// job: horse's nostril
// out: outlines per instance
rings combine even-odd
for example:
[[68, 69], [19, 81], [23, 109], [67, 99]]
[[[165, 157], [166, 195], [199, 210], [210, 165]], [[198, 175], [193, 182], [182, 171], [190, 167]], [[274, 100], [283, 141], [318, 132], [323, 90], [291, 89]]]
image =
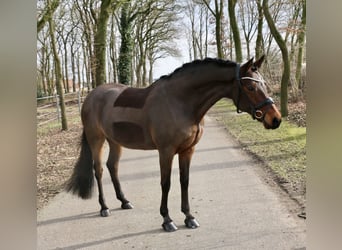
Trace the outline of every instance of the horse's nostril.
[[278, 128], [280, 125], [281, 121], [282, 120], [275, 117], [272, 122], [273, 128]]

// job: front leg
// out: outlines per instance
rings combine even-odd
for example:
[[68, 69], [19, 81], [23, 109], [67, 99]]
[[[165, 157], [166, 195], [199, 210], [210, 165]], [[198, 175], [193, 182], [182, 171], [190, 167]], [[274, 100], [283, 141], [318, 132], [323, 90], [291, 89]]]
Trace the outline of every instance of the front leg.
[[171, 181], [171, 175], [172, 163], [174, 155], [174, 153], [169, 151], [159, 151], [160, 164], [161, 180], [162, 196], [160, 210], [160, 214], [161, 214], [163, 218], [163, 222], [162, 226], [165, 231], [170, 232], [176, 231], [178, 229], [177, 227], [173, 222], [169, 215], [168, 208], [168, 194], [170, 189]]
[[181, 194], [181, 210], [185, 215], [186, 216], [185, 221], [184, 220], [186, 226], [193, 229], [199, 227], [199, 224], [193, 216], [191, 215], [190, 210], [188, 194], [189, 176], [189, 169], [192, 156], [194, 151], [194, 147], [191, 147], [191, 148], [181, 153], [179, 153], [179, 164], [180, 172]]

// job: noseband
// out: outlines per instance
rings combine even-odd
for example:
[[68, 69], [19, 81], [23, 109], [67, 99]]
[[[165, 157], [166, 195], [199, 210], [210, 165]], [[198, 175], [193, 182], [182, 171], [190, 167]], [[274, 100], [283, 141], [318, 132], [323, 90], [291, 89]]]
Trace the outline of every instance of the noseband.
[[[274, 104], [274, 102], [272, 98], [270, 97], [268, 97], [263, 101], [255, 105], [251, 102], [247, 94], [246, 95], [252, 111], [252, 115], [253, 119], [264, 119], [265, 114], [260, 110], [262, 108], [266, 106]], [[243, 91], [242, 85], [241, 84], [241, 80], [251, 80], [257, 82], [263, 82], [263, 80], [257, 79], [250, 77], [241, 77], [240, 79], [240, 64], [237, 64], [236, 73], [236, 79], [238, 83], [238, 88], [237, 107], [237, 113], [241, 113], [242, 112], [239, 108], [239, 106], [241, 91]]]

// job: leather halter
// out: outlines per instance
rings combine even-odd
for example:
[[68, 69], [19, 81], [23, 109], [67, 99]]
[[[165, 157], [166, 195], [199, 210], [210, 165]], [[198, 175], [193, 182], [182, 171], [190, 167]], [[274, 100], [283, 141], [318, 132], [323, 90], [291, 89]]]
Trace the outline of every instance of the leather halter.
[[[263, 113], [260, 109], [266, 106], [274, 104], [274, 102], [272, 98], [270, 97], [268, 97], [263, 101], [255, 105], [253, 104], [252, 103], [247, 94], [245, 94], [250, 105], [252, 111], [252, 115], [253, 119], [264, 119], [265, 113]], [[236, 80], [238, 84], [238, 89], [237, 106], [236, 104], [237, 109], [237, 113], [242, 113], [242, 112], [239, 108], [240, 99], [241, 91], [243, 91], [242, 85], [241, 84], [241, 80], [247, 79], [250, 80], [257, 82], [263, 82], [262, 80], [253, 78], [251, 77], [240, 77], [240, 64], [237, 64], [236, 73]]]

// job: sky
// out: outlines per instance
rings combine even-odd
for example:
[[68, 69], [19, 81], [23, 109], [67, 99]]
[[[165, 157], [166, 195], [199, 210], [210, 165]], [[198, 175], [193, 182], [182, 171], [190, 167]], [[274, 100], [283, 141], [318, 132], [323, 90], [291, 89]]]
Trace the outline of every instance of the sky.
[[153, 74], [154, 79], [158, 79], [163, 75], [167, 75], [173, 72], [175, 69], [180, 67], [185, 63], [189, 62], [188, 48], [187, 45], [188, 43], [185, 38], [176, 38], [174, 44], [179, 47], [178, 48], [180, 52], [180, 57], [170, 56], [164, 58], [158, 59], [155, 63], [154, 67]]
[[170, 57], [163, 58], [156, 61], [154, 68], [154, 78], [157, 79], [161, 77], [163, 75], [167, 75], [171, 73], [177, 68], [181, 67], [184, 63], [188, 62], [189, 61], [184, 55], [186, 54], [182, 54], [183, 56], [179, 58], [168, 56]]

